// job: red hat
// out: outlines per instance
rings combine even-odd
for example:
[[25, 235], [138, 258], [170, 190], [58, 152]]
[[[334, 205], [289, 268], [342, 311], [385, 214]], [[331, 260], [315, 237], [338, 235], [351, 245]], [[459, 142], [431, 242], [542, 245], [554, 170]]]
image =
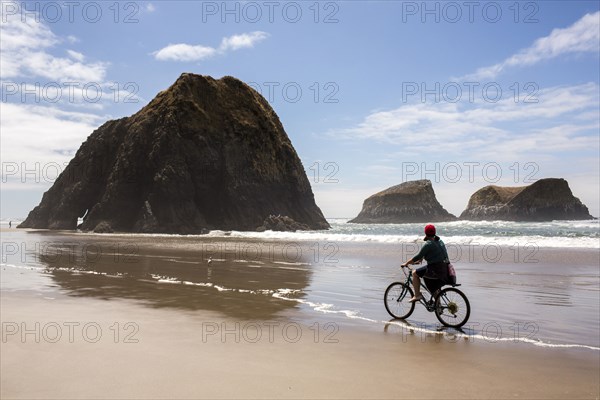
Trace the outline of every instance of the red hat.
[[434, 225], [430, 224], [429, 224], [425, 226], [424, 231], [425, 235], [428, 236], [435, 236], [436, 234], [436, 229]]

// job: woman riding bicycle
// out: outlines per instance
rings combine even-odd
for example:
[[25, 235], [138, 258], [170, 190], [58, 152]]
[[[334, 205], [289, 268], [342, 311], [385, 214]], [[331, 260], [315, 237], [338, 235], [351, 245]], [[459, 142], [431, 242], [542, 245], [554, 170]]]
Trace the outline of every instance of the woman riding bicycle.
[[427, 265], [416, 269], [412, 271], [414, 289], [415, 293], [409, 302], [416, 302], [423, 298], [420, 289], [420, 278], [423, 277], [428, 288], [432, 294], [444, 285], [448, 278], [448, 258], [446, 249], [444, 243], [436, 234], [436, 227], [430, 224], [425, 227], [424, 231], [426, 235], [424, 239], [425, 243], [417, 255], [401, 265], [405, 267], [411, 264], [421, 263], [424, 258], [427, 262]]

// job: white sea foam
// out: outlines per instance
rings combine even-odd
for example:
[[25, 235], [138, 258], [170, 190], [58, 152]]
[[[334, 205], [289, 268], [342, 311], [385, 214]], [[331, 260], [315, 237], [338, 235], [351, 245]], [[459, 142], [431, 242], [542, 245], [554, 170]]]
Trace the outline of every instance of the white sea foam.
[[311, 265], [310, 263], [294, 262], [277, 261], [273, 261], [273, 263], [277, 264], [286, 265], [292, 265], [296, 266], [307, 265], [307, 266]]
[[[325, 314], [336, 314], [350, 319], [363, 321], [369, 323], [395, 325], [410, 332], [419, 332], [437, 335], [445, 335], [467, 340], [479, 339], [490, 342], [519, 342], [547, 348], [577, 348], [600, 351], [600, 347], [581, 344], [557, 343], [528, 338], [498, 338], [485, 336], [479, 333], [471, 334], [454, 331], [440, 331], [420, 326], [415, 326], [399, 321], [388, 321], [372, 319], [362, 315], [359, 310], [340, 308], [333, 304], [316, 302], [299, 297], [303, 292], [297, 289], [281, 288], [275, 290], [269, 289], [248, 289], [230, 288], [208, 282], [199, 282], [183, 281], [173, 277], [155, 274], [151, 274], [153, 281], [162, 284], [176, 284], [212, 288], [220, 292], [234, 292], [250, 294], [271, 296], [280, 300], [294, 302], [304, 305], [317, 312]], [[50, 269], [56, 271], [62, 271], [77, 274], [84, 274], [99, 275], [109, 277], [122, 277], [122, 273], [112, 274], [95, 271], [60, 267]], [[0, 263], [0, 267], [7, 268], [47, 271], [47, 268], [4, 263]]]
[[[475, 235], [471, 236], [443, 236], [445, 244], [466, 245], [495, 245], [502, 246], [529, 245], [544, 248], [583, 248], [600, 249], [600, 238], [590, 237], [545, 237], [537, 235], [529, 236], [492, 236]], [[232, 232], [230, 236], [248, 239], [261, 239], [287, 241], [315, 241], [326, 242], [387, 243], [391, 244], [410, 243], [422, 244], [422, 238], [411, 235], [391, 235], [375, 234], [371, 235], [361, 234], [339, 234], [325, 231], [322, 232]]]
[[[456, 221], [436, 224], [439, 232], [446, 244], [465, 245], [490, 245], [509, 246], [530, 244], [538, 247], [561, 248], [600, 248], [600, 220], [595, 220], [576, 221], [524, 222], [498, 221]], [[226, 236], [248, 239], [260, 239], [286, 241], [352, 242], [359, 243], [422, 243], [421, 233], [423, 224], [360, 224], [348, 223], [346, 219], [329, 220], [332, 229], [324, 231], [277, 232], [273, 231], [257, 232], [228, 232]], [[218, 238], [223, 236], [223, 231], [212, 231], [208, 236]]]
[[469, 334], [456, 331], [449, 332], [447, 331], [440, 331], [411, 325], [401, 321], [379, 321], [384, 324], [390, 324], [398, 326], [404, 330], [411, 332], [419, 332], [429, 334], [452, 336], [466, 340], [473, 340], [477, 339], [489, 342], [518, 342], [530, 344], [541, 347], [554, 348], [579, 348], [600, 351], [600, 347], [578, 344], [569, 344], [551, 343], [539, 340], [528, 338], [511, 338], [507, 337], [503, 338], [491, 337], [480, 334]]
[[300, 298], [287, 297], [287, 295], [292, 294], [298, 291], [291, 291], [288, 289], [279, 289], [271, 295], [276, 298], [288, 301], [291, 301], [306, 305], [310, 307], [315, 311], [328, 314], [340, 314], [352, 319], [358, 319], [363, 320], [369, 322], [378, 322], [372, 319], [361, 316], [359, 312], [354, 310], [337, 309], [333, 304], [312, 302], [304, 299]]
[[176, 263], [193, 264], [200, 264], [200, 261], [193, 261], [179, 260], [171, 258], [167, 258], [169, 259], [165, 259], [165, 261], [175, 262]]
[[[500, 221], [459, 221], [436, 223], [438, 231], [446, 243], [465, 245], [485, 245], [494, 244], [502, 246], [524, 245], [530, 243], [538, 247], [557, 248], [583, 248], [600, 249], [600, 220], [524, 222]], [[353, 242], [360, 243], [421, 243], [423, 224], [360, 224], [348, 223], [349, 219], [330, 219], [331, 229], [324, 231], [277, 232], [273, 231], [257, 232], [226, 231], [214, 230], [205, 235], [188, 235], [187, 238], [233, 238], [287, 241]], [[180, 235], [168, 234], [107, 234], [81, 233], [90, 235], [156, 237], [180, 237]]]
[[113, 273], [101, 272], [93, 270], [85, 270], [67, 267], [46, 267], [19, 265], [3, 263], [0, 263], [0, 267], [7, 267], [16, 269], [33, 270], [40, 272], [54, 271], [68, 272], [74, 274], [79, 274], [96, 275], [110, 277], [121, 277], [125, 274], [121, 273]]

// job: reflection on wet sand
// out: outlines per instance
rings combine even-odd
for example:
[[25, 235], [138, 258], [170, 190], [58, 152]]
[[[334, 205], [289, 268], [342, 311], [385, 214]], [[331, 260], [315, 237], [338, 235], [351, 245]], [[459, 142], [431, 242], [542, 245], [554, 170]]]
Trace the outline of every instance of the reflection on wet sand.
[[415, 325], [406, 320], [393, 318], [384, 324], [383, 331], [386, 334], [398, 336], [402, 338], [405, 343], [407, 336], [420, 336], [421, 341], [434, 341], [438, 342], [443, 338], [447, 341], [455, 341], [459, 337], [468, 340], [476, 333], [472, 329], [466, 328], [454, 328], [438, 325], [432, 325], [423, 323]]
[[[59, 246], [49, 247], [39, 258], [40, 262], [54, 281], [71, 296], [92, 297], [105, 299], [120, 298], [138, 300], [152, 307], [170, 307], [188, 310], [206, 310], [220, 312], [231, 317], [246, 319], [267, 319], [286, 309], [293, 307], [298, 303], [281, 300], [274, 295], [280, 294], [291, 295], [299, 298], [303, 296], [302, 291], [310, 284], [311, 270], [308, 260], [300, 259], [293, 263], [270, 254], [266, 257], [254, 257], [250, 260], [238, 259], [239, 253], [220, 251], [218, 259], [207, 260], [198, 253], [163, 248], [158, 252], [150, 248], [137, 247], [135, 253], [101, 251], [90, 248], [85, 249], [86, 244], [82, 241], [69, 243], [63, 241]], [[101, 247], [105, 249], [111, 247], [109, 243]], [[67, 247], [69, 257], [64, 256]]]

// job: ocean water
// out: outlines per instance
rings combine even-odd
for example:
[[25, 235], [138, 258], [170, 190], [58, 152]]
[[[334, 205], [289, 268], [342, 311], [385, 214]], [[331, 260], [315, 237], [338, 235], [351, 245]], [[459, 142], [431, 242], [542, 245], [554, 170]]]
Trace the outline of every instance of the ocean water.
[[[453, 243], [457, 245], [484, 245], [495, 244], [501, 246], [525, 245], [530, 244], [538, 247], [561, 248], [583, 248], [600, 249], [600, 219], [593, 220], [534, 222], [491, 221], [461, 221], [436, 223], [438, 235], [442, 237], [445, 243]], [[349, 219], [327, 219], [332, 228], [326, 231], [294, 232], [244, 232], [234, 231], [228, 232], [217, 230], [209, 232], [208, 236], [217, 238], [228, 237], [285, 240], [313, 240], [339, 242], [415, 243], [422, 243], [424, 223], [394, 224], [362, 224], [348, 223]], [[7, 227], [9, 221], [5, 219], [0, 222], [0, 226]], [[13, 228], [19, 224], [21, 220], [12, 220]], [[174, 236], [172, 235], [152, 234], [143, 236]]]
[[[500, 221], [460, 221], [441, 223], [435, 223], [438, 235], [442, 237], [445, 243], [453, 243], [459, 245], [483, 245], [496, 244], [500, 246], [511, 246], [518, 245], [523, 246], [530, 244], [537, 247], [568, 248], [600, 248], [600, 220], [583, 220], [581, 221], [522, 222]], [[349, 219], [328, 219], [332, 229], [325, 231], [301, 232], [233, 232], [213, 231], [210, 235], [217, 237], [228, 235], [235, 237], [254, 238], [269, 238], [285, 240], [313, 240], [343, 242], [413, 243], [422, 243], [423, 231], [425, 224], [360, 224], [348, 223]]]

